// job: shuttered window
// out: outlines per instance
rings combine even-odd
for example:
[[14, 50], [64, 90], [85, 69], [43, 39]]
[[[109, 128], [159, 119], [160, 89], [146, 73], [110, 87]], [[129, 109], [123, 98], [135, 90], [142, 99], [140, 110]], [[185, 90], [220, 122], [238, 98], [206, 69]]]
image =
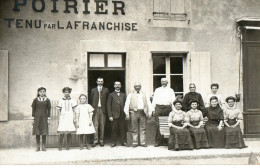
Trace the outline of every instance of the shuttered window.
[[153, 0], [153, 13], [154, 19], [163, 20], [163, 19], [170, 20], [181, 21], [185, 21], [187, 18], [187, 14], [185, 10], [185, 0]]

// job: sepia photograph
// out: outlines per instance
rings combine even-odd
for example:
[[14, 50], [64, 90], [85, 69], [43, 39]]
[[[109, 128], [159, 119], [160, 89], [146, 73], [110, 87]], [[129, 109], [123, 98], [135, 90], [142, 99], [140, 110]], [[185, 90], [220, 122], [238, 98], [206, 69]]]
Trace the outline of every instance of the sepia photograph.
[[234, 166], [249, 165], [260, 166], [260, 160], [260, 0], [0, 0], [0, 166], [35, 165], [76, 165], [105, 166], [118, 165], [138, 166], [179, 165], [185, 166], [211, 165]]

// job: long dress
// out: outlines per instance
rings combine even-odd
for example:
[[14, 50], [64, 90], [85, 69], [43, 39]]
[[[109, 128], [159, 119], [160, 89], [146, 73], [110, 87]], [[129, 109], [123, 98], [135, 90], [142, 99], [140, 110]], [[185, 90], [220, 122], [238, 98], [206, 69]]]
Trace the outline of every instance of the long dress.
[[221, 120], [223, 121], [224, 119], [223, 111], [218, 104], [217, 107], [213, 107], [211, 106], [207, 108], [206, 107], [206, 111], [204, 114], [208, 119], [208, 120], [205, 125], [205, 130], [207, 131], [209, 146], [213, 148], [224, 148], [225, 143], [224, 140], [224, 131], [222, 128], [219, 132], [218, 128], [217, 128]]
[[60, 100], [59, 101], [57, 108], [61, 110], [59, 120], [58, 128], [57, 132], [63, 134], [71, 133], [76, 131], [76, 129], [73, 121], [74, 115], [73, 109], [77, 106], [77, 103], [73, 100], [70, 98], [64, 98]]
[[90, 127], [90, 124], [89, 126], [90, 120], [92, 120], [91, 115], [92, 117], [94, 109], [91, 105], [87, 104], [79, 104], [76, 109], [76, 113], [78, 117], [79, 115], [79, 128], [77, 128], [76, 134], [91, 134], [95, 133], [95, 128], [94, 130], [93, 122]]
[[[168, 150], [172, 150], [187, 149], [193, 149], [193, 142], [189, 131], [187, 128], [179, 129], [172, 127], [170, 127], [170, 134], [168, 142]], [[168, 118], [169, 126], [173, 125], [181, 127], [183, 126], [185, 119], [185, 112], [184, 112], [181, 110], [175, 110], [170, 113]]]
[[[244, 142], [244, 138], [243, 140], [241, 129], [239, 124], [238, 126], [234, 127], [236, 128], [226, 127], [224, 128], [225, 136], [225, 148], [243, 148], [247, 147]], [[225, 121], [230, 125], [230, 126], [235, 125], [238, 120], [242, 120], [242, 114], [239, 109], [235, 108], [228, 107], [225, 111], [224, 116]]]
[[[195, 148], [197, 149], [202, 148], [208, 148], [209, 146], [207, 136], [205, 129], [201, 127], [199, 128], [194, 128], [190, 127], [187, 129], [189, 129], [191, 136], [193, 140], [194, 149]], [[203, 123], [203, 116], [201, 111], [196, 109], [197, 110], [190, 109], [186, 114], [186, 118], [185, 120], [190, 123], [190, 124], [194, 126], [198, 126], [201, 123]]]
[[48, 117], [50, 117], [50, 113], [51, 105], [50, 100], [46, 97], [42, 98], [38, 97], [33, 100], [32, 107], [32, 117], [34, 117], [33, 130], [33, 135], [47, 135], [48, 133]]

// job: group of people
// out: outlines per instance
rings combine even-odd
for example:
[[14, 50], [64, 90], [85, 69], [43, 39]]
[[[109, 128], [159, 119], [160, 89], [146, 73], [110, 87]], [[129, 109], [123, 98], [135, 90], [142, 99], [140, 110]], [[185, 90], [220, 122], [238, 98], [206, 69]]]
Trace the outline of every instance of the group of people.
[[[62, 90], [64, 96], [58, 103], [57, 108], [60, 114], [57, 132], [60, 134], [59, 139], [59, 149], [61, 152], [63, 145], [64, 135], [67, 135], [66, 150], [70, 150], [71, 138], [71, 134], [75, 133], [79, 135], [80, 149], [82, 150], [84, 146], [83, 140], [85, 135], [87, 149], [94, 147], [98, 144], [102, 147], [104, 146], [104, 132], [107, 115], [111, 125], [111, 147], [117, 146], [117, 141], [121, 141], [121, 146], [126, 146], [126, 130], [125, 126], [126, 120], [130, 120], [132, 131], [132, 147], [140, 146], [147, 147], [146, 140], [146, 121], [148, 117], [154, 116], [156, 125], [155, 147], [162, 145], [162, 138], [159, 127], [159, 117], [167, 115], [170, 129], [170, 134], [168, 146], [168, 150], [175, 150], [199, 148], [241, 148], [246, 147], [243, 140], [239, 124], [242, 119], [242, 113], [234, 106], [235, 102], [235, 97], [228, 97], [226, 100], [228, 107], [223, 111], [224, 104], [221, 101], [221, 96], [217, 94], [218, 84], [211, 84], [212, 93], [209, 97], [205, 108], [202, 96], [196, 92], [196, 87], [194, 83], [189, 85], [190, 92], [185, 95], [183, 100], [176, 99], [173, 89], [167, 87], [168, 82], [166, 78], [161, 79], [161, 86], [155, 90], [152, 102], [148, 96], [141, 90], [141, 83], [138, 82], [134, 83], [134, 91], [127, 96], [121, 90], [121, 81], [115, 81], [114, 86], [115, 90], [111, 93], [103, 86], [104, 80], [100, 76], [97, 80], [97, 86], [91, 90], [89, 105], [87, 102], [87, 95], [83, 94], [79, 95], [79, 104], [74, 100], [70, 96], [72, 89], [66, 86]], [[36, 151], [40, 151], [40, 136], [42, 136], [42, 150], [46, 152], [46, 135], [48, 135], [48, 125], [50, 117], [51, 104], [46, 95], [46, 88], [42, 87], [38, 89], [37, 96], [33, 101], [32, 106], [32, 116], [34, 117], [33, 130], [33, 135], [36, 135], [37, 146]], [[208, 120], [205, 126], [203, 121], [206, 117]], [[140, 145], [138, 142], [138, 134], [140, 137]], [[120, 139], [118, 136], [119, 131]]]

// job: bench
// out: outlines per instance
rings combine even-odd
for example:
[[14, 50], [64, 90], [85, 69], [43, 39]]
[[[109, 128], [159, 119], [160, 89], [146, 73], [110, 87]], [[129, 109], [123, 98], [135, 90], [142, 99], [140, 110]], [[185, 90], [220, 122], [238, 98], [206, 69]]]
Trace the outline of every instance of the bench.
[[[168, 124], [168, 116], [159, 116], [159, 128], [161, 135], [165, 138], [169, 138], [170, 132], [170, 130]], [[203, 121], [203, 128], [205, 124], [208, 119], [206, 118], [204, 118]]]

